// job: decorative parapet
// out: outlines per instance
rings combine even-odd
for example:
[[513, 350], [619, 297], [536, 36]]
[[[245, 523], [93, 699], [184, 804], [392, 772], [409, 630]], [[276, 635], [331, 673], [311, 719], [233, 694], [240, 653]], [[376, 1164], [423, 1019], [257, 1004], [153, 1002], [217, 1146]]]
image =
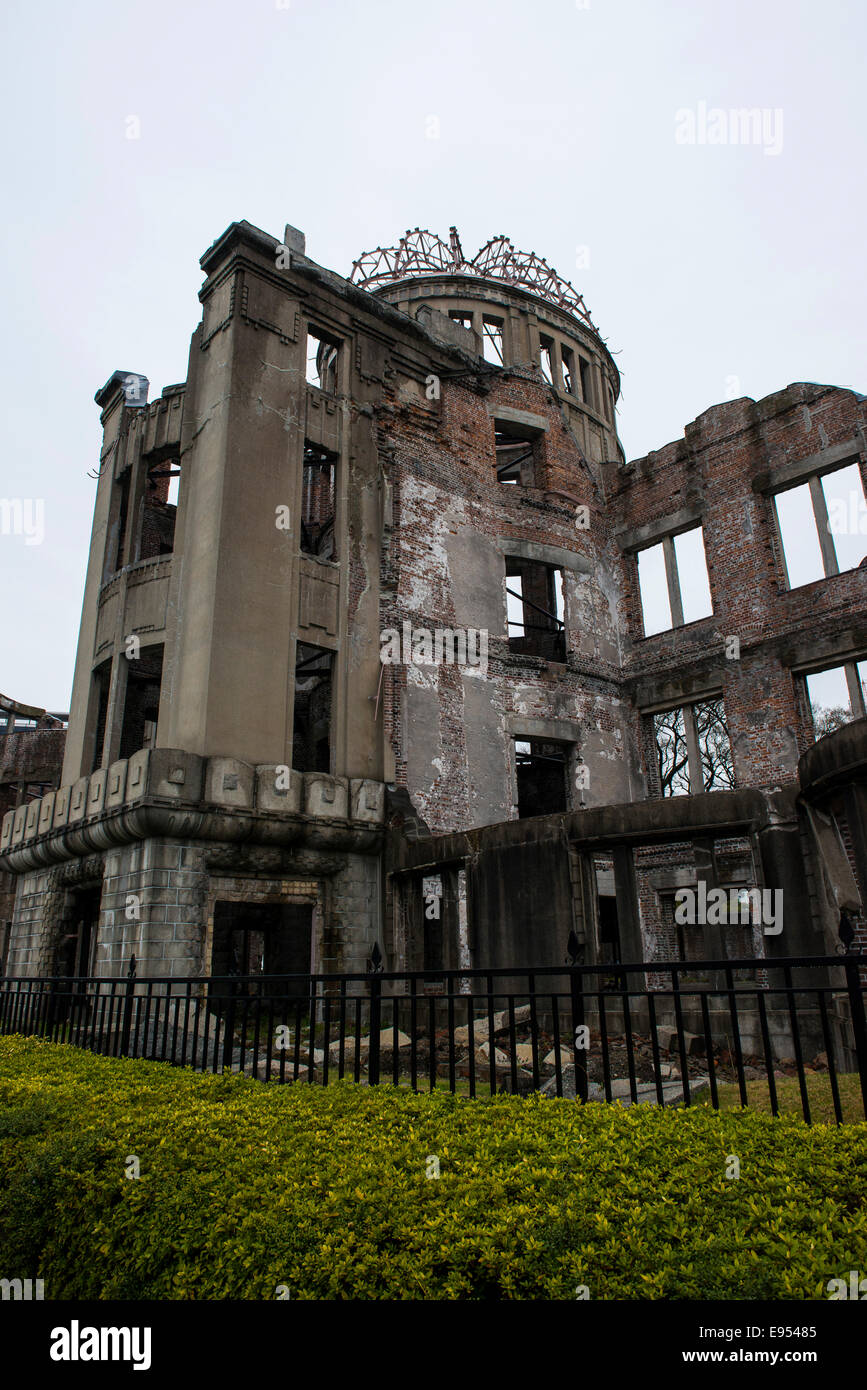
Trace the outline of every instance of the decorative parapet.
[[152, 836], [184, 836], [195, 839], [280, 845], [294, 844], [371, 853], [379, 847], [385, 811], [385, 786], [382, 782], [299, 772], [280, 765], [253, 766], [232, 758], [203, 758], [182, 750], [160, 749], [141, 751], [5, 814], [0, 837], [0, 868], [17, 873]]

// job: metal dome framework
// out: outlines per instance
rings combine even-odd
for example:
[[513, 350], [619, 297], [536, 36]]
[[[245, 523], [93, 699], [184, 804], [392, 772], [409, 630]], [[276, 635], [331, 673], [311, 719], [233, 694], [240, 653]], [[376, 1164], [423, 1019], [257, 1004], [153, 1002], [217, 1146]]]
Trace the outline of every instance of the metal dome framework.
[[562, 310], [574, 315], [597, 332], [582, 296], [543, 259], [532, 252], [516, 251], [512, 242], [503, 235], [490, 239], [469, 262], [465, 259], [457, 229], [452, 226], [448, 244], [427, 229], [408, 230], [397, 246], [364, 252], [353, 264], [349, 279], [364, 289], [419, 276], [448, 274], [474, 276], [495, 280], [531, 291]]

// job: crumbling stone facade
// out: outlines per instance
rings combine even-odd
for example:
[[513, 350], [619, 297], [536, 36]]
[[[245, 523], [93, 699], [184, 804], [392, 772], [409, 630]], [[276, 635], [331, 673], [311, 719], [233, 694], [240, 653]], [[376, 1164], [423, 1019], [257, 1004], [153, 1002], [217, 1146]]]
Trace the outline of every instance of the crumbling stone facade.
[[[570, 931], [589, 962], [744, 954], [816, 954], [835, 948], [841, 907], [863, 933], [865, 712], [857, 662], [867, 659], [867, 571], [828, 538], [826, 479], [848, 468], [867, 480], [867, 401], [853, 391], [801, 382], [763, 400], [716, 404], [660, 451], [627, 463], [615, 429], [620, 374], [578, 295], [538, 259], [493, 242], [468, 263], [454, 231], [449, 248], [423, 233], [357, 262], [348, 281], [308, 259], [302, 234], [288, 227], [282, 243], [244, 222], [232, 224], [203, 257], [202, 320], [192, 336], [187, 379], [148, 405], [146, 378], [119, 370], [96, 395], [105, 428], [62, 787], [4, 816], [0, 865], [20, 877], [7, 968], [19, 973], [72, 968], [117, 975], [134, 953], [142, 970], [179, 976], [231, 969], [363, 970], [375, 942], [393, 968], [523, 965], [560, 960]], [[671, 916], [672, 894], [696, 883], [786, 891], [785, 927], [774, 937], [742, 923], [683, 941]], [[813, 500], [824, 575], [793, 584], [779, 498], [797, 488]], [[817, 743], [808, 679], [828, 667], [846, 671], [855, 722]], [[842, 782], [813, 789], [814, 750], [846, 745], [852, 755]], [[664, 577], [668, 621], [650, 625], [650, 561]], [[442, 916], [424, 914], [425, 879], [438, 880]], [[708, 612], [690, 617], [706, 579]]]
[[[50, 713], [43, 709], [25, 705], [0, 694], [0, 817], [39, 797], [60, 784], [67, 719], [65, 714]], [[0, 868], [0, 969], [6, 960], [16, 894], [16, 877]]]

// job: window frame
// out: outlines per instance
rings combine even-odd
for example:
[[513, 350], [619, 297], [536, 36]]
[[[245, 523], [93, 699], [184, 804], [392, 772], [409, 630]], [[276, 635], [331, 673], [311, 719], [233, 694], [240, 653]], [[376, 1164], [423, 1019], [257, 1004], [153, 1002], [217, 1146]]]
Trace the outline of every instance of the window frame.
[[[703, 531], [703, 519], [675, 529], [645, 545], [638, 546], [633, 552], [636, 585], [642, 624], [642, 641], [697, 623], [707, 621], [715, 616], [714, 597]], [[710, 612], [687, 622], [684, 616], [683, 601], [675, 545], [676, 538], [696, 530], [700, 532], [711, 607]], [[658, 546], [662, 546], [671, 621], [671, 625], [648, 634], [646, 630], [646, 615], [642, 591], [638, 558], [640, 554], [650, 551]]]
[[[856, 465], [865, 503], [867, 507], [867, 494], [860, 468], [860, 459], [854, 455], [842, 463], [838, 462], [772, 488], [768, 494], [784, 583], [787, 593], [807, 587], [810, 583], [821, 583], [842, 573], [851, 573], [860, 565], [841, 570], [833, 533], [830, 529], [828, 508], [822, 483], [824, 478]], [[777, 498], [804, 486], [808, 487], [816, 534], [822, 559], [823, 575], [793, 586], [791, 580], [777, 502]]]
[[[720, 791], [737, 790], [738, 785], [734, 763], [734, 752], [723, 692], [713, 693], [705, 692], [697, 698], [644, 711], [648, 736], [648, 752], [652, 754], [652, 775], [650, 779], [656, 798], [667, 800], [683, 795], [690, 796]], [[708, 788], [705, 784], [700, 737], [695, 714], [695, 707], [717, 703], [721, 705], [723, 722], [728, 742], [732, 771], [732, 787]], [[670, 714], [681, 711], [687, 755], [687, 776], [689, 784], [689, 791], [665, 794], [659, 768], [659, 746], [657, 740], [655, 720], [660, 715]]]

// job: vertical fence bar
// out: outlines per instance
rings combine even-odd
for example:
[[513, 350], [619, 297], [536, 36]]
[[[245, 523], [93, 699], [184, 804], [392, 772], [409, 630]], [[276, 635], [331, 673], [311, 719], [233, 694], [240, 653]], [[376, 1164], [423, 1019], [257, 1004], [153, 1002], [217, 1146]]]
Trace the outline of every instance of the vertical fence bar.
[[840, 1103], [835, 1063], [833, 1053], [833, 1041], [830, 1029], [824, 988], [820, 987], [817, 992], [826, 1056], [828, 1060], [829, 1080], [833, 1101], [836, 1125], [842, 1124], [842, 1113]]
[[861, 1096], [865, 1117], [867, 1119], [867, 1027], [862, 986], [860, 982], [859, 965], [855, 958], [847, 958], [845, 964], [846, 981], [855, 1052], [860, 1079]]
[[538, 1091], [540, 1082], [539, 1075], [538, 1032], [538, 1021], [535, 972], [531, 971], [529, 975], [529, 995], [531, 1034], [532, 1064], [533, 1089]]
[[803, 1113], [806, 1123], [811, 1124], [811, 1116], [799, 1027], [795, 1002], [795, 990], [793, 984], [791, 968], [787, 965], [784, 969], [784, 975], [792, 1032], [793, 1045]]
[[136, 972], [136, 959], [134, 954], [131, 954], [125, 989], [120, 1036], [119, 1056], [128, 1056]]
[[370, 975], [370, 1040], [368, 1064], [368, 1079], [371, 1086], [379, 1084], [380, 1076], [380, 1044], [381, 1022], [381, 976], [378, 971]]
[[495, 1037], [494, 1030], [494, 1008], [493, 977], [489, 972], [486, 977], [487, 995], [488, 1033], [488, 1053], [489, 1087], [491, 1096], [496, 1094], [496, 1066], [494, 1042]]
[[725, 965], [726, 990], [729, 1002], [729, 1009], [732, 1026], [732, 1038], [734, 1050], [740, 1097], [742, 1106], [747, 1106], [748, 1101], [743, 1063], [743, 1059], [733, 975], [731, 965]]
[[634, 1049], [629, 991], [629, 971], [625, 969], [622, 973], [623, 986], [622, 995], [622, 1004], [628, 1075], [630, 1086], [630, 1093], [633, 1104], [637, 1104], [637, 1091]]
[[435, 1002], [433, 996], [428, 996], [428, 1032], [429, 1062], [428, 1069], [429, 1091], [433, 1091], [436, 1086], [438, 1064], [436, 1043], [435, 1020]]
[[689, 1078], [689, 1071], [684, 1031], [680, 986], [680, 972], [676, 966], [671, 969], [678, 1049], [681, 1065], [681, 1077], [685, 1104], [689, 1105], [690, 1101]]
[[712, 1105], [715, 1110], [719, 1109], [713, 1042], [708, 1001], [709, 990], [702, 990], [700, 996], [702, 1019], [708, 1065], [708, 1076]]
[[764, 1054], [772, 1113], [776, 1117], [779, 1109], [775, 1078], [774, 1074], [773, 1055], [770, 1040], [767, 1016], [767, 1012], [763, 990], [758, 990], [757, 995], [757, 1001]]
[[611, 1101], [612, 1095], [606, 1006], [605, 992], [600, 988], [597, 994], [599, 1013], [600, 1043], [602, 1059], [604, 1093], [607, 1102]]
[[583, 975], [580, 965], [574, 963], [569, 967], [572, 1035], [572, 1053], [574, 1060], [576, 1098], [586, 1103], [589, 1091], [588, 1082], [588, 1060], [589, 1048], [578, 1047], [578, 1031], [586, 1026]]
[[558, 1097], [563, 1097], [563, 1085], [559, 1009], [560, 997], [556, 992], [551, 995], [555, 1076], [555, 1092]]
[[412, 1041], [410, 1063], [410, 1079], [411, 1089], [415, 1092], [418, 1088], [418, 1062], [417, 1045], [418, 1041], [417, 992], [417, 977], [413, 974], [411, 981], [410, 1002], [411, 1028], [410, 1027]]
[[648, 1012], [654, 1072], [654, 1076], [657, 1102], [660, 1107], [664, 1105], [664, 1097], [661, 1074], [661, 1061], [656, 1017], [656, 1003], [653, 991], [648, 990]]
[[473, 999], [473, 995], [469, 994], [465, 996], [467, 1004], [467, 1026], [469, 1050], [469, 1092], [470, 1098], [475, 1098], [476, 1093], [475, 1060], [475, 1049]]
[[446, 979], [447, 993], [448, 1057], [449, 1090], [453, 1095], [456, 1090], [456, 1069], [454, 1035], [455, 1027], [454, 996], [454, 988], [455, 982], [451, 975], [447, 975]]

